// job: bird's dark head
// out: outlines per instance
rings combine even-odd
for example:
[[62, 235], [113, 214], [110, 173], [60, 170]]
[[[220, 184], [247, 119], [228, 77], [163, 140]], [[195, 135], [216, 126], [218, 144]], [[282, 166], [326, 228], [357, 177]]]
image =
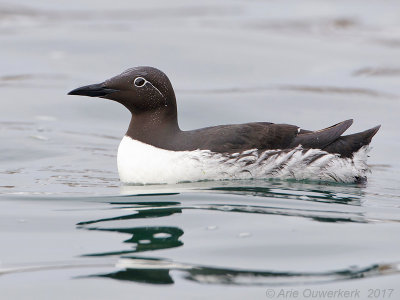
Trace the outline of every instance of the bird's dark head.
[[79, 95], [104, 98], [116, 101], [122, 104], [134, 114], [139, 114], [143, 112], [149, 112], [159, 110], [164, 110], [172, 112], [176, 111], [176, 102], [174, 92], [171, 84], [167, 76], [161, 71], [152, 67], [142, 66], [129, 69], [120, 74], [101, 83], [84, 86], [71, 91], [67, 95]]

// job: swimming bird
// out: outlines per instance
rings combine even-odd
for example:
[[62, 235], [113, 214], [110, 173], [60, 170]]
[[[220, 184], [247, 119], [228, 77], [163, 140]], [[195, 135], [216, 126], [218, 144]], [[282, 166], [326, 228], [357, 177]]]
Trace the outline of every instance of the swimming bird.
[[368, 146], [379, 129], [380, 125], [362, 132], [341, 136], [353, 123], [352, 118], [318, 131], [306, 130], [294, 125], [259, 122], [216, 126], [187, 131], [180, 130], [178, 123], [176, 98], [171, 82], [163, 72], [153, 67], [142, 66], [128, 69], [124, 72], [101, 83], [89, 85], [72, 90], [68, 94], [103, 98], [113, 100], [125, 106], [131, 113], [131, 120], [127, 131], [118, 148], [117, 163], [121, 181], [125, 183], [173, 183], [189, 181], [222, 179], [267, 178], [275, 177], [284, 178], [328, 180], [351, 182], [365, 178], [368, 171], [366, 161]]

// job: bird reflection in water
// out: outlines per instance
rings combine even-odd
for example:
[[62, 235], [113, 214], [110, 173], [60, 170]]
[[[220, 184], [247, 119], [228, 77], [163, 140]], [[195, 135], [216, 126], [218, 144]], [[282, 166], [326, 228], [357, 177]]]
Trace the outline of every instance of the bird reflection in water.
[[[187, 280], [201, 283], [216, 284], [245, 285], [279, 285], [329, 282], [339, 280], [351, 279], [397, 273], [399, 269], [397, 264], [375, 264], [364, 267], [353, 267], [345, 269], [322, 272], [302, 272], [266, 270], [247, 270], [181, 263], [164, 258], [154, 257], [131, 256], [135, 253], [175, 248], [183, 246], [182, 236], [184, 232], [181, 228], [170, 226], [115, 227], [105, 228], [100, 225], [110, 222], [125, 222], [138, 219], [167, 217], [181, 213], [185, 210], [194, 209], [232, 213], [244, 213], [301, 217], [320, 222], [344, 222], [367, 223], [371, 221], [359, 210], [362, 194], [346, 193], [341, 189], [335, 191], [335, 187], [330, 187], [328, 191], [314, 190], [308, 191], [308, 196], [304, 197], [280, 186], [258, 187], [251, 186], [239, 187], [225, 187], [211, 187], [212, 192], [219, 192], [227, 194], [243, 194], [273, 198], [283, 198], [295, 201], [301, 201], [325, 203], [336, 203], [352, 207], [351, 211], [329, 211], [286, 206], [247, 205], [218, 203], [208, 204], [203, 202], [198, 203], [171, 201], [158, 201], [160, 195], [153, 195], [156, 201], [129, 201], [133, 198], [138, 199], [140, 195], [118, 198], [122, 201], [106, 201], [120, 211], [132, 211], [132, 213], [106, 218], [84, 221], [77, 224], [78, 228], [89, 230], [120, 233], [131, 235], [123, 242], [133, 246], [132, 250], [126, 250], [85, 254], [82, 256], [118, 256], [118, 261], [117, 265], [118, 271], [104, 274], [96, 274], [88, 277], [104, 277], [119, 280], [155, 284], [174, 284], [174, 278], [171, 274], [178, 275]], [[183, 195], [175, 194], [177, 199]]]

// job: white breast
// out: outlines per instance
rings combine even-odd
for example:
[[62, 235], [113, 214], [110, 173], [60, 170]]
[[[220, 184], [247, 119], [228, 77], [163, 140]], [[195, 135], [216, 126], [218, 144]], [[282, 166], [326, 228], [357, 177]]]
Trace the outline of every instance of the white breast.
[[138, 141], [125, 136], [119, 145], [117, 161], [120, 180], [125, 183], [136, 184], [173, 183], [193, 181], [208, 180], [264, 178], [285, 178], [323, 180], [331, 180], [343, 182], [353, 182], [356, 177], [365, 177], [369, 170], [366, 164], [367, 152], [367, 147], [362, 148], [355, 154], [353, 159], [344, 159], [317, 149], [304, 150], [300, 147], [289, 150], [268, 150], [261, 153], [255, 149], [233, 154], [225, 154], [215, 153], [208, 150], [182, 151], [172, 151], [161, 149]]
[[143, 184], [154, 183], [175, 183], [187, 181], [196, 181], [208, 179], [218, 176], [218, 172], [210, 166], [211, 161], [217, 162], [219, 154], [215, 155], [211, 152], [207, 150], [183, 151], [171, 151], [162, 149], [134, 140], [129, 137], [125, 136], [119, 145], [117, 158], [119, 175], [122, 182]]

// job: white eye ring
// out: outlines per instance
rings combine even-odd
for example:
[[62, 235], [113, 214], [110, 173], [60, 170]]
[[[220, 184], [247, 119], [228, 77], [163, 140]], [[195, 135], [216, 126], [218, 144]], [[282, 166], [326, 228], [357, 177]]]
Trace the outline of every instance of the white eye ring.
[[137, 87], [143, 87], [147, 82], [147, 80], [145, 78], [141, 77], [137, 77], [136, 79], [135, 77], [134, 84]]

